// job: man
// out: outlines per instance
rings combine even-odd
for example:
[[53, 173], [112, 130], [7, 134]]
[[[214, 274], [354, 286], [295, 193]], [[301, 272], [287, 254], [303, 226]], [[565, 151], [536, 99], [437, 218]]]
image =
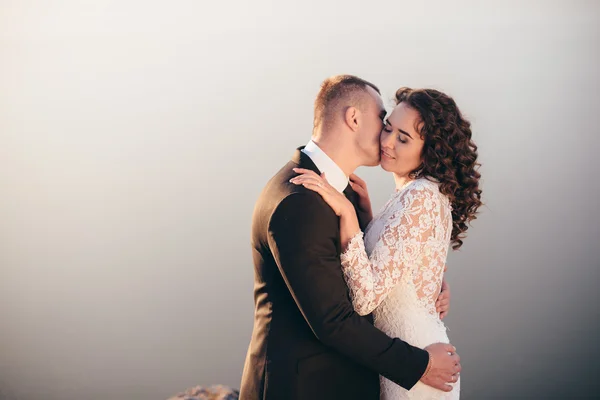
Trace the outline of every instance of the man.
[[[252, 245], [255, 270], [255, 315], [253, 332], [243, 372], [240, 395], [241, 400], [272, 399], [294, 400], [336, 399], [379, 400], [379, 373], [408, 390], [418, 381], [448, 391], [461, 367], [453, 346], [439, 343], [420, 349], [384, 334], [373, 326], [371, 316], [362, 317], [354, 312], [340, 264], [341, 252], [338, 217], [318, 194], [288, 181], [295, 175], [293, 168], [303, 168], [325, 173], [329, 182], [356, 205], [357, 195], [348, 184], [348, 177], [358, 166], [376, 166], [379, 162], [379, 136], [386, 113], [377, 87], [357, 77], [344, 75], [330, 78], [324, 82], [316, 99], [313, 138], [306, 147], [298, 149], [291, 160], [267, 183], [255, 207], [252, 224]], [[356, 206], [363, 231], [366, 218], [361, 209]]]

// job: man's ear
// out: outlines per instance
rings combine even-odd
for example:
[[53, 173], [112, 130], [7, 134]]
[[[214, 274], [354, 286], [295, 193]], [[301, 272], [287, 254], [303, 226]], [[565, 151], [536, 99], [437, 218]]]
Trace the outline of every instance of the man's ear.
[[345, 122], [352, 131], [358, 131], [359, 125], [360, 115], [360, 111], [355, 107], [351, 106], [346, 109], [344, 117]]

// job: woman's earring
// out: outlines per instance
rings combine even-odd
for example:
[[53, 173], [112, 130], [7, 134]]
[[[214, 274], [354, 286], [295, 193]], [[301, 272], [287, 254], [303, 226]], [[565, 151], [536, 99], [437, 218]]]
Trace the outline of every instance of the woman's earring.
[[409, 173], [409, 178], [413, 179], [417, 179], [421, 174], [423, 170], [423, 166], [421, 163], [421, 166], [415, 171], [411, 171], [413, 172]]

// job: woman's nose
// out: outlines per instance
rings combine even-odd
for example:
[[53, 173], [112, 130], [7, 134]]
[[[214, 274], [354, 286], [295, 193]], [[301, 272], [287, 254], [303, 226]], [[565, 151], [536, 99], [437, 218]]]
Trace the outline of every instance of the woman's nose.
[[393, 135], [387, 132], [383, 131], [380, 137], [380, 143], [381, 147], [385, 147], [391, 149], [393, 149]]

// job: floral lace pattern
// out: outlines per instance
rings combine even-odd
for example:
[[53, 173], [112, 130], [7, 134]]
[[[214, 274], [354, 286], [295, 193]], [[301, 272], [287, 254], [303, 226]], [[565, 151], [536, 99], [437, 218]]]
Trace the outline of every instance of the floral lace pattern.
[[346, 250], [341, 256], [344, 275], [351, 291], [354, 307], [359, 314], [364, 315], [371, 313], [398, 283], [404, 274], [410, 274], [418, 296], [431, 314], [435, 314], [435, 302], [439, 293], [447, 254], [452, 226], [451, 212], [448, 200], [438, 191], [435, 183], [423, 179], [412, 182], [401, 191], [395, 193], [382, 212], [378, 214], [368, 228], [372, 228], [379, 222], [383, 222], [383, 229], [368, 256], [361, 231], [351, 239]]
[[[373, 312], [376, 327], [392, 337], [398, 337], [415, 346], [423, 348], [435, 342], [449, 342], [445, 326], [440, 320], [436, 310], [435, 303], [440, 291], [452, 230], [451, 206], [448, 198], [440, 192], [437, 183], [422, 179], [416, 179], [395, 192], [369, 225], [364, 234], [360, 232], [351, 239], [341, 258], [344, 275], [349, 288], [354, 308], [361, 316]], [[447, 393], [434, 389], [419, 382], [408, 391], [381, 376], [381, 399], [458, 399], [460, 382], [455, 383], [452, 391]]]

